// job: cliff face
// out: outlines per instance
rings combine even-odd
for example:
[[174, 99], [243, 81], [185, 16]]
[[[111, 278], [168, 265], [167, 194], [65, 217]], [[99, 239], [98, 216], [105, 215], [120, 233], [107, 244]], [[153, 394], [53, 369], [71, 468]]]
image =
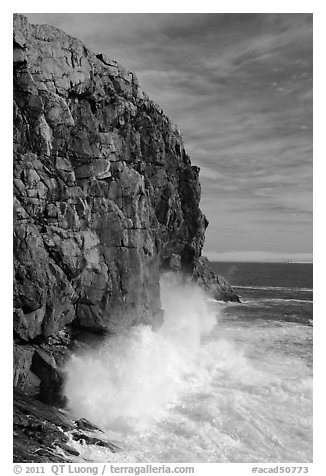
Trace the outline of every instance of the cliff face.
[[[70, 342], [72, 329], [114, 333], [139, 323], [158, 325], [161, 319], [159, 288], [160, 269], [176, 268], [191, 274], [198, 268], [207, 222], [199, 207], [200, 194], [199, 169], [191, 165], [180, 135], [160, 109], [141, 90], [134, 74], [126, 71], [115, 61], [100, 54], [94, 55], [81, 42], [50, 26], [29, 24], [24, 16], [14, 15], [14, 257], [15, 276], [14, 291], [15, 385], [20, 389], [25, 389], [40, 379], [44, 396], [61, 381], [55, 370]], [[215, 294], [225, 298], [224, 291], [216, 284]]]

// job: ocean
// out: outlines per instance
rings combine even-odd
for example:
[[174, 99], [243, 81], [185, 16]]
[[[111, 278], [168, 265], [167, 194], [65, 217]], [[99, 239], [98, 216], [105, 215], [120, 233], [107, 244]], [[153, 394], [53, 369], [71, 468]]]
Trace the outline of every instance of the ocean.
[[123, 335], [109, 339], [98, 348], [76, 355], [68, 362], [66, 390], [71, 411], [75, 416], [89, 418], [106, 430], [107, 438], [122, 448], [114, 455], [104, 448], [93, 447], [71, 442], [87, 461], [192, 463], [277, 462], [297, 463], [312, 462], [312, 331], [313, 315], [312, 264], [288, 263], [213, 263], [214, 270], [229, 280], [240, 297], [241, 303], [220, 303], [208, 300], [201, 290], [191, 285], [182, 286], [172, 274], [162, 279], [162, 303], [165, 310], [164, 326], [156, 333], [144, 326], [135, 328]]

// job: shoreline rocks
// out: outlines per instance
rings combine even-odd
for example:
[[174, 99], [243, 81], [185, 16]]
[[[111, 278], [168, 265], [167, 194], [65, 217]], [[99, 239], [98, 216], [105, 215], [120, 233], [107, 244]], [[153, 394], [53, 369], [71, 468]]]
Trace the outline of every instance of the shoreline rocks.
[[83, 444], [105, 447], [111, 453], [119, 452], [120, 448], [116, 444], [108, 440], [105, 434], [96, 426], [85, 419], [75, 420], [64, 410], [53, 407], [49, 404], [45, 404], [24, 394], [18, 390], [14, 390], [14, 415], [13, 426], [14, 436], [13, 461], [20, 463], [55, 463], [60, 462], [64, 463], [81, 461], [79, 460], [80, 453], [72, 443], [74, 441]]
[[199, 207], [200, 195], [199, 168], [192, 165], [184, 147], [182, 137], [163, 112], [140, 88], [136, 76], [105, 55], [94, 54], [80, 41], [51, 26], [29, 24], [24, 16], [14, 14], [14, 289], [14, 384], [17, 389], [55, 405], [61, 405], [65, 402], [61, 392], [62, 375], [60, 370], [78, 332], [88, 332], [97, 335], [114, 334], [137, 324], [148, 324], [156, 329], [162, 320], [159, 283], [161, 269], [168, 267], [181, 269], [209, 291], [225, 300], [237, 300], [237, 296], [222, 278], [214, 276], [206, 261], [201, 256], [207, 221]]

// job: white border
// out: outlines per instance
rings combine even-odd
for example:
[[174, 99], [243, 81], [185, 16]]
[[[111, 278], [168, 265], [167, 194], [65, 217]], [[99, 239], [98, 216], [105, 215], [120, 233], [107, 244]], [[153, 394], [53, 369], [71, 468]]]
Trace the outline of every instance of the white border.
[[[325, 154], [324, 150], [325, 122], [325, 49], [326, 41], [325, 34], [326, 28], [324, 3], [320, 1], [276, 1], [271, 2], [245, 1], [211, 2], [203, 1], [195, 3], [170, 1], [159, 3], [126, 1], [122, 2], [69, 2], [57, 1], [52, 3], [38, 1], [28, 2], [18, 1], [2, 6], [0, 31], [2, 51], [1, 78], [1, 162], [2, 172], [1, 177], [0, 198], [2, 227], [0, 236], [1, 264], [1, 297], [2, 311], [1, 336], [2, 392], [1, 407], [2, 411], [1, 454], [5, 467], [2, 474], [12, 474], [12, 414], [11, 410], [12, 360], [12, 204], [11, 196], [12, 192], [12, 77], [11, 73], [12, 63], [12, 13], [18, 12], [68, 13], [77, 9], [79, 13], [99, 13], [104, 12], [121, 13], [160, 12], [171, 13], [178, 12], [257, 13], [314, 13], [314, 112], [314, 284], [315, 302], [314, 355], [315, 361], [314, 372], [314, 463], [310, 467], [309, 474], [321, 475], [325, 473], [325, 394], [325, 354], [321, 351], [325, 345], [325, 318], [322, 306], [325, 276], [324, 228], [326, 199], [322, 192], [325, 187]], [[248, 464], [200, 464], [196, 474], [238, 474], [242, 476], [250, 473]]]

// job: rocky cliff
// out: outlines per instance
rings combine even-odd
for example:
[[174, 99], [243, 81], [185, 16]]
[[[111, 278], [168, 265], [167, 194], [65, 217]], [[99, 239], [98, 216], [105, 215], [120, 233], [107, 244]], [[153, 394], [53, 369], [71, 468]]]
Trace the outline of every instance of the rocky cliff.
[[199, 207], [200, 196], [199, 167], [192, 166], [179, 133], [162, 111], [140, 88], [136, 76], [105, 55], [92, 53], [78, 40], [49, 25], [30, 25], [22, 15], [14, 15], [14, 203], [14, 326], [15, 352], [14, 385], [28, 394], [39, 390], [44, 401], [57, 401], [61, 378], [59, 368], [75, 335], [82, 330], [94, 333], [114, 333], [139, 323], [159, 326], [161, 319], [159, 280], [161, 269], [175, 269], [196, 278], [219, 299], [237, 299], [228, 286], [211, 274], [208, 263], [201, 256], [207, 222]]

